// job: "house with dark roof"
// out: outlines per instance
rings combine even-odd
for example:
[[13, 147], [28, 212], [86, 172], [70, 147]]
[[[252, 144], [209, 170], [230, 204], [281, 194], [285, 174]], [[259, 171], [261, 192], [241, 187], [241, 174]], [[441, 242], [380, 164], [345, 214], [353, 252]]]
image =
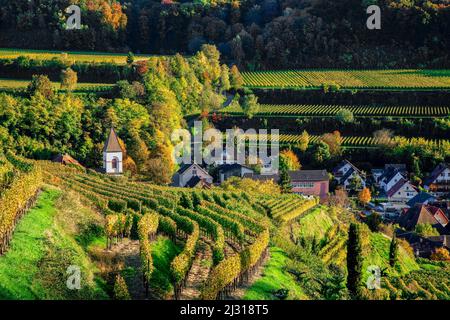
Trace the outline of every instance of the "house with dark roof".
[[366, 186], [366, 175], [349, 161], [344, 159], [340, 164], [333, 169], [333, 175], [338, 184], [343, 186], [347, 190], [351, 189], [352, 180], [356, 179], [361, 182], [361, 187], [357, 189], [360, 190]]
[[238, 164], [239, 163], [235, 163], [233, 164], [224, 164], [220, 166], [219, 166], [218, 170], [219, 174], [219, 182], [222, 183], [228, 179], [229, 178], [234, 176], [237, 177], [242, 177], [246, 174], [253, 174], [254, 170], [246, 166]]
[[111, 127], [108, 137], [104, 145], [103, 152], [103, 170], [108, 174], [123, 174], [123, 151], [120, 145], [118, 137], [113, 127]]
[[383, 172], [378, 178], [376, 182], [381, 189], [383, 191], [386, 193], [396, 184], [402, 179], [406, 180], [406, 172], [401, 169], [394, 167], [386, 167]]
[[178, 187], [210, 187], [213, 182], [212, 176], [203, 168], [199, 164], [193, 163], [195, 164], [188, 164], [182, 165], [180, 169], [174, 174], [172, 181], [172, 185]]
[[418, 194], [418, 192], [417, 188], [413, 185], [409, 181], [402, 177], [401, 179], [394, 184], [393, 184], [391, 188], [386, 191], [386, 195], [387, 199], [391, 202], [407, 202]]
[[405, 240], [409, 243], [413, 250], [416, 257], [430, 258], [431, 254], [437, 250], [435, 249], [441, 248], [445, 248], [449, 249], [450, 236], [446, 235], [427, 237], [423, 237], [419, 235], [414, 232], [405, 232], [397, 231], [396, 233], [397, 237]]
[[399, 222], [400, 226], [408, 230], [415, 230], [416, 226], [420, 224], [431, 224], [440, 234], [444, 234], [448, 233], [448, 229], [446, 228], [449, 223], [449, 218], [445, 214], [440, 208], [428, 205], [421, 204], [417, 204], [408, 210], [400, 217]]
[[450, 193], [450, 167], [448, 163], [442, 163], [437, 166], [425, 180], [424, 182], [424, 186], [426, 190], [435, 195], [442, 196]]
[[[293, 193], [308, 195], [317, 196], [323, 199], [328, 195], [329, 191], [329, 176], [327, 170], [298, 170], [296, 171], [289, 171], [289, 175], [291, 180], [292, 190]], [[273, 180], [274, 182], [278, 183], [280, 178], [278, 174], [261, 175], [253, 174], [245, 174], [243, 178], [249, 178], [254, 180], [263, 181]]]
[[420, 192], [406, 203], [409, 207], [412, 207], [416, 205], [417, 204], [429, 204], [430, 202], [434, 202], [436, 199], [437, 198], [428, 193], [424, 192]]

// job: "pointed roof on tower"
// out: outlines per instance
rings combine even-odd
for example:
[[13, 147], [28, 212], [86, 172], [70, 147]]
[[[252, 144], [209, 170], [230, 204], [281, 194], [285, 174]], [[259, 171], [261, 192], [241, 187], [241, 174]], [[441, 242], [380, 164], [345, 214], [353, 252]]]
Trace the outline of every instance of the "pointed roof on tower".
[[103, 152], [123, 152], [123, 151], [120, 145], [119, 140], [115, 131], [113, 127], [111, 127], [110, 132], [104, 146]]

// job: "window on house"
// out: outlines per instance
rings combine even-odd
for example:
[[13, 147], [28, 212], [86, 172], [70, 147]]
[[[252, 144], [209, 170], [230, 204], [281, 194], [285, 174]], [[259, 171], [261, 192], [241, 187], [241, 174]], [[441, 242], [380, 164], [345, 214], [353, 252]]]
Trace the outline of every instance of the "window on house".
[[112, 169], [117, 169], [118, 167], [118, 160], [115, 156], [112, 160]]
[[308, 188], [312, 188], [314, 187], [314, 183], [312, 182], [295, 182], [292, 184], [294, 188], [300, 188], [304, 189]]

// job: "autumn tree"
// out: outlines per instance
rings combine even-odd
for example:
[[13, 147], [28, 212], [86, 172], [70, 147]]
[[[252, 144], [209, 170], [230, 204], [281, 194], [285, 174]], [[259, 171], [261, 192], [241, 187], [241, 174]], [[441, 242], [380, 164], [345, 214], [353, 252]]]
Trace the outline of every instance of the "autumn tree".
[[230, 80], [231, 88], [237, 90], [243, 87], [244, 81], [242, 76], [236, 65], [233, 65], [230, 70]]
[[77, 73], [70, 68], [61, 71], [61, 88], [63, 89], [67, 89], [68, 91], [72, 91], [76, 86], [78, 79]]
[[33, 75], [30, 83], [28, 86], [28, 91], [30, 95], [34, 94], [39, 93], [46, 98], [49, 99], [53, 97], [53, 88], [52, 84], [47, 75]]
[[363, 205], [367, 205], [371, 200], [371, 194], [369, 188], [365, 187], [358, 193], [358, 199]]
[[335, 132], [325, 134], [321, 137], [321, 141], [322, 141], [328, 145], [331, 156], [339, 156], [341, 153], [341, 149], [342, 139], [341, 135], [339, 131], [333, 131]]
[[450, 255], [449, 251], [445, 248], [441, 247], [443, 248], [438, 248], [431, 254], [430, 259], [436, 261], [450, 261]]
[[310, 137], [307, 131], [305, 129], [300, 135], [300, 136], [297, 143], [297, 147], [300, 151], [305, 152], [307, 149], [310, 141]]
[[293, 171], [300, 170], [301, 166], [301, 165], [298, 158], [294, 152], [290, 149], [286, 149], [280, 152], [280, 157], [283, 158], [282, 160], [286, 165], [288, 169]]

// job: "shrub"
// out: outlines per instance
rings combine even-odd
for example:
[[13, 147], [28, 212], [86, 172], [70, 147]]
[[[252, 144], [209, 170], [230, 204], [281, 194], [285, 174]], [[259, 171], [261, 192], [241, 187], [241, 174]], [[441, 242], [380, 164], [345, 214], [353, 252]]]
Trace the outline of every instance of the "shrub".
[[115, 279], [114, 290], [113, 294], [115, 300], [131, 300], [131, 297], [129, 293], [128, 288], [125, 281], [121, 275], [117, 275]]

